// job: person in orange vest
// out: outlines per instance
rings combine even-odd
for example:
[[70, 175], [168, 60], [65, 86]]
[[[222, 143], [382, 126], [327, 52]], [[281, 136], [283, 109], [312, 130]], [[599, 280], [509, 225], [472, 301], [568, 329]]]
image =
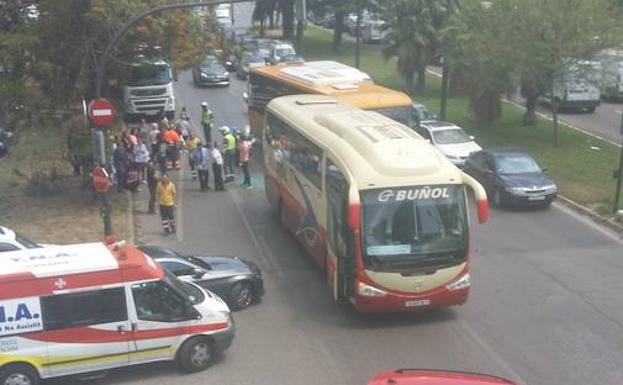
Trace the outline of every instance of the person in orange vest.
[[173, 168], [180, 169], [179, 160], [179, 147], [181, 143], [181, 138], [177, 132], [174, 125], [169, 125], [168, 129], [164, 132], [163, 136], [163, 140], [167, 143], [167, 168]]

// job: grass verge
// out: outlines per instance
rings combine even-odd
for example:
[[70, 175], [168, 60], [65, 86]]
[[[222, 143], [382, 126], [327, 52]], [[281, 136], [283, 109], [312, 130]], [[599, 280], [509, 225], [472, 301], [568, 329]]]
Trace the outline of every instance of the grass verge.
[[[525, 127], [521, 125], [522, 111], [510, 104], [504, 104], [501, 118], [488, 127], [479, 126], [472, 118], [468, 108], [468, 100], [464, 97], [451, 97], [448, 102], [448, 120], [461, 126], [471, 133], [482, 146], [506, 146], [522, 148], [531, 153], [543, 167], [548, 167], [549, 173], [559, 186], [560, 193], [575, 201], [591, 208], [601, 214], [610, 214], [613, 202], [614, 182], [611, 171], [618, 166], [619, 149], [613, 145], [562, 125], [560, 129], [560, 146], [554, 148], [552, 123], [541, 118], [535, 126]], [[320, 27], [308, 26], [303, 43], [299, 49], [306, 60], [316, 60], [331, 59], [354, 65], [355, 44], [351, 41], [345, 40], [337, 53], [331, 50], [332, 33]], [[363, 45], [361, 53], [361, 68], [372, 76], [375, 82], [393, 88], [402, 89], [402, 81], [396, 71], [394, 60], [386, 61], [382, 58], [380, 45]], [[432, 112], [439, 112], [440, 80], [432, 75], [427, 78], [428, 88], [425, 93], [412, 95], [413, 99], [426, 104]]]
[[[71, 124], [80, 124], [67, 121], [41, 120], [45, 123], [35, 121], [24, 124], [21, 128], [19, 142], [7, 158], [0, 159], [0, 224], [13, 229], [38, 242], [60, 244], [98, 241], [103, 239], [103, 223], [97, 206], [93, 204], [90, 189], [84, 186], [81, 177], [74, 176], [70, 165], [66, 158], [66, 136]], [[127, 239], [128, 235], [127, 217], [126, 213], [128, 202], [125, 195], [114, 193], [113, 228], [118, 239]], [[48, 193], [40, 193], [43, 188], [49, 189]]]

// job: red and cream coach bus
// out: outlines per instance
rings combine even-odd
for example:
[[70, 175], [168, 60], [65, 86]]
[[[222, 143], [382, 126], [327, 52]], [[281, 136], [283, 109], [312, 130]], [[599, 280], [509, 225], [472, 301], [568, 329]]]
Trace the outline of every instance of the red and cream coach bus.
[[333, 97], [313, 95], [295, 95], [273, 99], [267, 107], [264, 131], [264, 159], [267, 197], [283, 223], [325, 271], [329, 287], [337, 301], [350, 301], [358, 310], [374, 312], [409, 310], [461, 304], [467, 300], [470, 286], [469, 231], [467, 187], [474, 191], [477, 204], [479, 221], [484, 222], [489, 218], [486, 193], [480, 184], [457, 168], [420, 136], [405, 126], [375, 112], [361, 110], [339, 102]]
[[48, 247], [1, 253], [0, 258], [0, 385], [18, 384], [36, 385], [40, 379], [102, 370], [135, 364], [175, 359], [184, 371], [197, 371], [207, 368], [214, 352], [228, 348], [234, 336], [235, 328], [227, 306], [221, 299], [193, 284], [180, 281], [165, 271], [150, 258], [132, 246], [108, 247], [100, 243]]

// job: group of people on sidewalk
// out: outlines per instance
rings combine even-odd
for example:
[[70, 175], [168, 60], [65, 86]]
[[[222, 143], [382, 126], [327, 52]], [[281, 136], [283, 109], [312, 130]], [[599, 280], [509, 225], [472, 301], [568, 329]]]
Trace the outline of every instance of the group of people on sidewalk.
[[[129, 151], [126, 145], [121, 145], [126, 153], [141, 153], [140, 162], [140, 180], [147, 184], [149, 192], [148, 212], [154, 214], [157, 202], [159, 207], [163, 231], [167, 235], [176, 231], [175, 221], [176, 188], [168, 173], [169, 170], [180, 169], [180, 153], [186, 151], [193, 181], [198, 179], [201, 192], [209, 191], [210, 170], [213, 178], [215, 191], [224, 191], [226, 183], [235, 181], [235, 163], [241, 168], [244, 176], [242, 186], [248, 189], [252, 187], [249, 169], [250, 154], [252, 145], [248, 127], [240, 134], [226, 126], [220, 127], [219, 131], [223, 138], [222, 146], [218, 141], [202, 142], [193, 131], [185, 108], [183, 108], [178, 123], [170, 124], [165, 118], [161, 122], [148, 125], [149, 129], [144, 129], [146, 122], [142, 122], [140, 127], [132, 129], [129, 135], [122, 133], [122, 143], [132, 142], [132, 139], [123, 140], [130, 135], [136, 135], [138, 151], [133, 147]], [[202, 105], [201, 124], [207, 139], [211, 137], [211, 129], [215, 120], [205, 101]]]

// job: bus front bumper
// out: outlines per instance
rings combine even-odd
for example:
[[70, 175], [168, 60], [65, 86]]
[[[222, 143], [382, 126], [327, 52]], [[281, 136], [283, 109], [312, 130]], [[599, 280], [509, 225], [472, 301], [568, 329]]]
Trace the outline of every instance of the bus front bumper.
[[463, 304], [467, 301], [470, 290], [469, 283], [467, 286], [451, 290], [446, 286], [441, 287], [437, 289], [418, 294], [413, 294], [397, 293], [389, 291], [383, 296], [366, 296], [357, 294], [354, 299], [354, 305], [356, 309], [362, 312], [380, 313], [383, 312], [404, 312], [425, 310]]

